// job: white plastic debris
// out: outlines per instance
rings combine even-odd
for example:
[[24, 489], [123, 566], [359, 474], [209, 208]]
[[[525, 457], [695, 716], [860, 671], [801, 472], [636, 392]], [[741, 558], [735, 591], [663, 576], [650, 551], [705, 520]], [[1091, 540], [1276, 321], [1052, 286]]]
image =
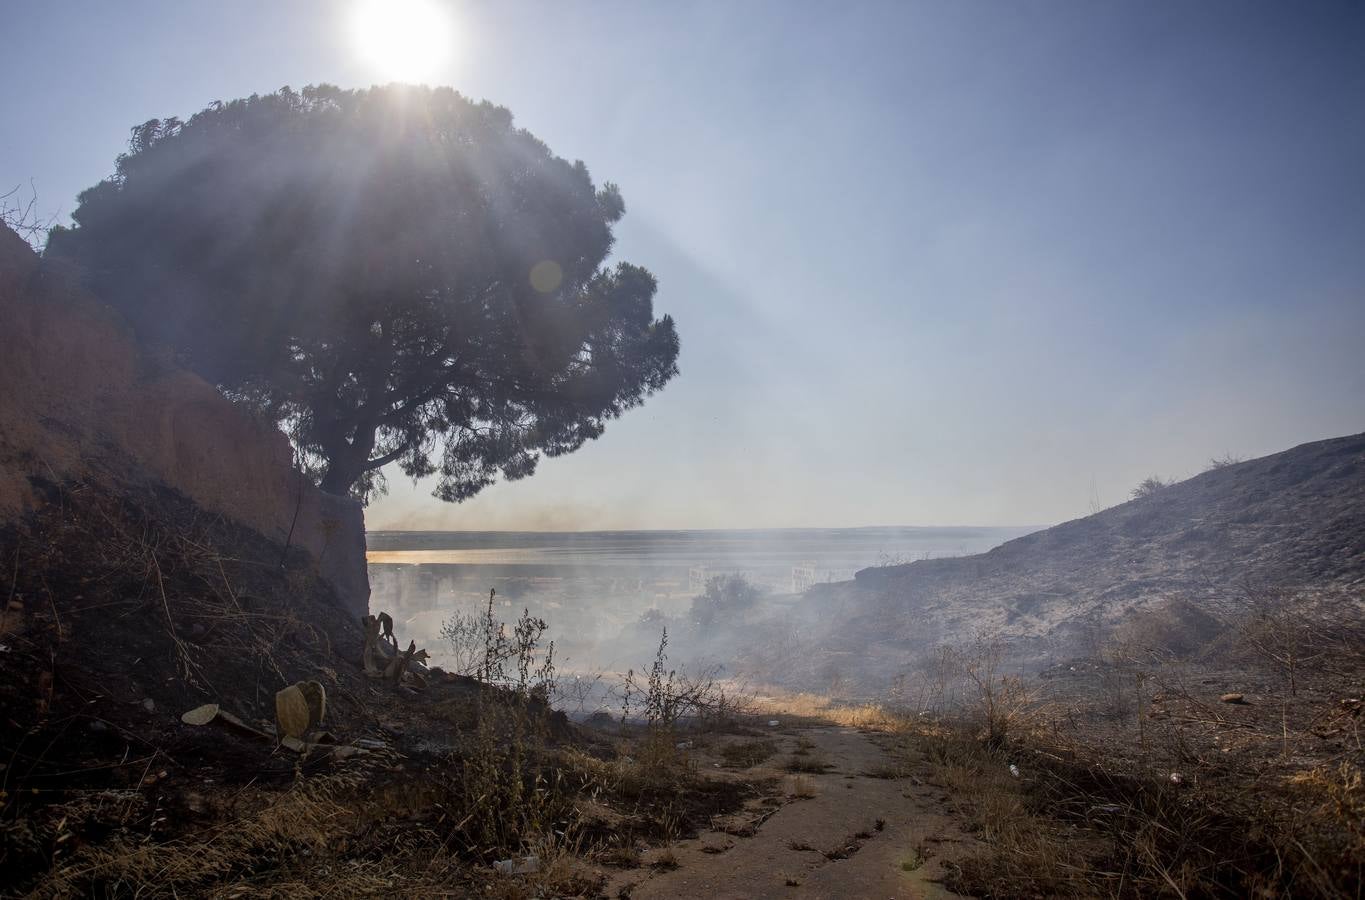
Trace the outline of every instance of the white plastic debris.
[[1008, 768], [1011, 775], [1016, 778], [1020, 777], [1020, 771], [1016, 764], [1010, 764]]
[[768, 721], [768, 727], [780, 727], [780, 720], [773, 719]]
[[520, 858], [512, 858], [494, 862], [494, 868], [498, 873], [506, 875], [534, 874], [540, 870], [540, 862], [537, 856], [532, 855]]
[[688, 740], [686, 741], [678, 742], [675, 746], [676, 749], [681, 750], [687, 750], [693, 748], [693, 741]]

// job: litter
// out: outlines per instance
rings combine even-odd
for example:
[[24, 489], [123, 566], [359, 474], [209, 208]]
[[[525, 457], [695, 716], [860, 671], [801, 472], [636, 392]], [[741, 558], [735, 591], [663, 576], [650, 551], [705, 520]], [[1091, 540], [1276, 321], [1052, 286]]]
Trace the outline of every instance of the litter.
[[540, 870], [540, 862], [538, 856], [527, 856], [527, 857], [499, 860], [494, 863], [494, 868], [498, 873], [507, 875], [534, 874]]

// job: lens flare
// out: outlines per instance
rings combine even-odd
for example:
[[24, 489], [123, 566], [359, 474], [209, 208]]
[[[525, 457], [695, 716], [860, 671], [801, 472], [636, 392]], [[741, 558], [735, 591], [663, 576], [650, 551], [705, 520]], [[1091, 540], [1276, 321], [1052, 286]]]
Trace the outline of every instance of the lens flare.
[[563, 272], [559, 264], [551, 260], [544, 260], [532, 267], [529, 276], [532, 287], [540, 293], [551, 293], [559, 287], [563, 278]]

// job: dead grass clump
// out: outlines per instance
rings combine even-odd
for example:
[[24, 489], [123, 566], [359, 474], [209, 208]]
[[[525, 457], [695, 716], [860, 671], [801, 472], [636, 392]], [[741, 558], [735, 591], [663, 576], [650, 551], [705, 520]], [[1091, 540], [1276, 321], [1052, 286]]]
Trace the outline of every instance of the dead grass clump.
[[869, 832], [861, 832], [855, 835], [848, 835], [836, 845], [828, 850], [822, 851], [822, 855], [828, 860], [832, 861], [848, 859], [859, 851], [866, 840], [872, 836]]
[[660, 872], [677, 870], [681, 864], [675, 852], [670, 848], [666, 848], [652, 859], [650, 863], [650, 868]]
[[777, 750], [776, 744], [772, 740], [762, 739], [730, 743], [722, 747], [719, 752], [726, 764], [738, 768], [750, 768], [760, 764], [772, 756]]
[[781, 766], [786, 771], [792, 773], [822, 774], [834, 766], [823, 758], [812, 755], [802, 756], [792, 755]]
[[635, 846], [631, 845], [604, 848], [595, 857], [602, 864], [610, 867], [624, 869], [635, 869], [641, 867], [641, 853]]
[[802, 775], [796, 775], [790, 779], [788, 795], [797, 799], [812, 799], [818, 795], [818, 790], [813, 780]]

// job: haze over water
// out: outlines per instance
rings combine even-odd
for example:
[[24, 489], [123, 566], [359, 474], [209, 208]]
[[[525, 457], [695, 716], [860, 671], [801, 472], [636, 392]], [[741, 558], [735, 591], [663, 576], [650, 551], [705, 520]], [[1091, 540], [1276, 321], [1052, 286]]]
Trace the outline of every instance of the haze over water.
[[367, 536], [370, 565], [410, 564], [511, 567], [530, 573], [552, 569], [688, 570], [699, 567], [714, 571], [742, 572], [775, 585], [788, 578], [793, 567], [813, 567], [821, 580], [849, 578], [856, 569], [923, 558], [977, 554], [1035, 529], [1028, 527], [873, 527], [829, 529], [675, 530], [572, 532], [372, 532]]

